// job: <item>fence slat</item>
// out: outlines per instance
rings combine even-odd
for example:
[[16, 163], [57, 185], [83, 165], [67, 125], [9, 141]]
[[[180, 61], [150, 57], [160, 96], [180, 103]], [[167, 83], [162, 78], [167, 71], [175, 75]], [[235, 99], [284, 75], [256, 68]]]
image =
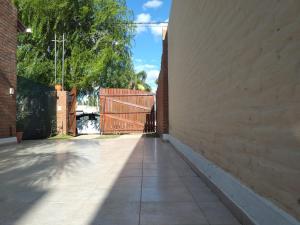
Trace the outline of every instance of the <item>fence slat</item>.
[[155, 94], [147, 92], [137, 90], [123, 89], [118, 89], [110, 88], [104, 89], [100, 88], [100, 128], [102, 133], [132, 133], [141, 132], [139, 133], [155, 132], [154, 98]]

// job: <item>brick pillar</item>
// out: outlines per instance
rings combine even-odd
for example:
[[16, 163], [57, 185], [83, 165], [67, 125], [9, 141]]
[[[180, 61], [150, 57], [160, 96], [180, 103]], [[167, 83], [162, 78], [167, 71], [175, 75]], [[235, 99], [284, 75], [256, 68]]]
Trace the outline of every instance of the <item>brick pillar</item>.
[[[0, 138], [10, 137], [16, 135], [16, 84], [17, 80], [16, 75], [16, 59], [17, 37], [17, 11], [13, 5], [9, 0], [0, 0]], [[10, 88], [15, 92], [14, 94], [10, 94]]]
[[168, 36], [167, 31], [164, 32], [163, 41], [163, 52], [161, 62], [161, 69], [158, 80], [158, 86], [156, 95], [157, 117], [157, 133], [160, 134], [165, 134], [169, 132], [169, 119], [168, 98]]
[[68, 92], [66, 91], [57, 91], [57, 133], [60, 134], [67, 134], [68, 132]]

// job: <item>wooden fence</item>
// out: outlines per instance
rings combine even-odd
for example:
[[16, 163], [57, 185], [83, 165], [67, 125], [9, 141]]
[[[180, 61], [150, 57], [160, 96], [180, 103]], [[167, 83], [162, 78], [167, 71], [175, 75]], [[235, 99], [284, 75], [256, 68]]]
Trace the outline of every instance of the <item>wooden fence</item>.
[[155, 132], [155, 113], [154, 108], [155, 94], [148, 92], [140, 91], [136, 90], [122, 89], [100, 89], [100, 128], [101, 132], [105, 134], [110, 133], [130, 133], [141, 132], [146, 133]]
[[77, 134], [77, 129], [76, 112], [77, 94], [77, 90], [76, 88], [72, 88], [72, 89], [68, 94], [68, 134], [73, 135], [71, 136], [76, 136]]

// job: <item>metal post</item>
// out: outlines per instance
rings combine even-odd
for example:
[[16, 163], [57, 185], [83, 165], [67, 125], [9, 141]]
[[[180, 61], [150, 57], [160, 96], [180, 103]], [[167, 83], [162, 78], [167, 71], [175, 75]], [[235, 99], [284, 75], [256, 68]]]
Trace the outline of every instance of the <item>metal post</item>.
[[55, 45], [55, 86], [57, 83], [57, 45], [56, 41], [57, 43], [56, 32], [55, 34], [55, 41], [54, 39]]
[[55, 32], [55, 38], [56, 39], [52, 40], [55, 44], [55, 86], [57, 83], [57, 42], [59, 42], [59, 40], [57, 40], [57, 37]]
[[64, 58], [65, 51], [64, 47], [65, 49], [64, 41], [65, 43], [64, 35], [63, 33], [63, 41], [62, 39], [63, 46], [62, 61], [62, 90], [64, 90]]

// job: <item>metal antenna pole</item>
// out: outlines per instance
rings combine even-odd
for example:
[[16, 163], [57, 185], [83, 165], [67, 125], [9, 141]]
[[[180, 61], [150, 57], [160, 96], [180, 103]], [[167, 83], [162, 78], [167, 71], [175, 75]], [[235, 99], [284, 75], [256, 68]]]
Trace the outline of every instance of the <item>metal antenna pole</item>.
[[59, 42], [59, 40], [57, 40], [57, 37], [55, 32], [55, 38], [56, 39], [52, 40], [55, 44], [55, 86], [57, 83], [57, 42]]
[[55, 41], [54, 39], [55, 45], [55, 86], [57, 83], [57, 45], [56, 41], [57, 43], [56, 32], [55, 34]]
[[63, 46], [62, 61], [62, 90], [64, 90], [64, 58], [65, 51], [64, 47], [65, 49], [64, 41], [65, 43], [64, 35], [63, 33], [63, 41], [62, 39]]

